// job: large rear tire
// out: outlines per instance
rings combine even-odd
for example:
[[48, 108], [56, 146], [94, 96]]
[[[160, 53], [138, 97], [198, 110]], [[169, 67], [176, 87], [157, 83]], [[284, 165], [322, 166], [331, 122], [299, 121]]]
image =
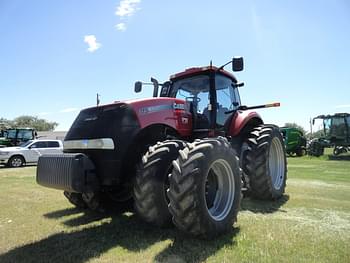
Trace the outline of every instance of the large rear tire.
[[169, 213], [168, 206], [169, 201], [166, 195], [166, 192], [169, 186], [169, 181], [168, 177], [173, 169], [172, 161], [177, 159], [180, 150], [184, 148], [186, 144], [182, 141], [178, 140], [170, 140], [163, 142], [158, 142], [156, 145], [149, 147], [149, 149], [144, 155], [138, 167], [134, 187], [134, 207], [136, 212], [141, 218], [147, 222], [161, 227], [171, 225], [171, 214]]
[[283, 142], [283, 138], [278, 127], [271, 125], [262, 125], [253, 129], [250, 133], [246, 142], [249, 146], [246, 151], [245, 158], [243, 162], [244, 169], [249, 177], [250, 185], [250, 193], [255, 199], [272, 200], [280, 198], [285, 191], [287, 172], [287, 165], [285, 147]]
[[181, 230], [192, 235], [207, 238], [211, 238], [228, 231], [236, 220], [240, 204], [241, 196], [241, 172], [237, 155], [226, 139], [222, 137], [217, 138], [198, 140], [181, 150], [178, 158], [174, 163], [174, 167], [170, 181], [170, 187], [168, 191], [168, 195], [170, 202], [169, 209], [173, 217], [174, 224]]

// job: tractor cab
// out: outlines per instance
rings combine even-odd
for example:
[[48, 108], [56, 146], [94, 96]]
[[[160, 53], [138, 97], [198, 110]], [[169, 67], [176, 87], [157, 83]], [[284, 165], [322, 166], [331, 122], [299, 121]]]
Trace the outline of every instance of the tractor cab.
[[34, 129], [26, 128], [11, 128], [13, 129], [2, 130], [2, 135], [0, 139], [0, 147], [7, 147], [20, 145], [21, 143], [26, 142], [29, 140], [31, 140], [35, 139], [37, 135], [35, 130]]
[[[177, 74], [171, 77], [171, 85], [167, 95], [170, 97], [174, 97], [185, 100], [189, 106], [193, 117], [194, 130], [219, 129], [224, 128], [226, 122], [232, 114], [233, 110], [237, 109], [241, 104], [238, 90], [236, 86], [237, 80], [229, 73], [212, 66], [213, 67], [193, 68]], [[231, 115], [227, 113], [231, 111]]]
[[333, 115], [320, 115], [314, 118], [313, 119], [312, 123], [315, 124], [315, 120], [318, 119], [322, 120], [323, 124], [323, 128], [324, 136], [318, 138], [314, 138], [309, 144], [308, 148], [309, 155], [319, 156], [323, 154], [324, 148], [329, 147], [334, 147], [333, 154], [336, 155], [350, 151], [350, 113], [337, 113]]
[[317, 119], [322, 119], [325, 137], [325, 139], [330, 141], [331, 144], [336, 144], [334, 145], [343, 144], [350, 144], [350, 114], [346, 113], [336, 113], [338, 114], [330, 115], [321, 115], [314, 118], [314, 122]]
[[[160, 84], [153, 78], [151, 80], [154, 87], [154, 97], [158, 96], [158, 87], [161, 86], [160, 97], [170, 97], [185, 100], [185, 105], [192, 114], [193, 129], [194, 133], [201, 133], [208, 134], [208, 131], [221, 131], [228, 130], [229, 124], [229, 120], [233, 114], [241, 105], [238, 87], [245, 85], [242, 83], [238, 83], [237, 78], [223, 68], [228, 64], [232, 64], [232, 71], [243, 71], [243, 57], [238, 58], [234, 58], [223, 66], [219, 67], [212, 66], [189, 68], [182, 72], [175, 74], [170, 77], [170, 81]], [[135, 85], [135, 91], [140, 93], [142, 84], [152, 84], [137, 82]]]

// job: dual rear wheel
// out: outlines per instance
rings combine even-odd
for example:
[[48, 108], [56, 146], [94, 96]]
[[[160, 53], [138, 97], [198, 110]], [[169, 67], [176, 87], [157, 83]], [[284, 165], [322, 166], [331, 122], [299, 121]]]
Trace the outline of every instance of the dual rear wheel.
[[[135, 179], [133, 192], [135, 212], [145, 221], [160, 227], [167, 226], [172, 222], [181, 230], [192, 235], [206, 238], [210, 238], [227, 232], [236, 220], [240, 205], [242, 184], [242, 167], [249, 180], [249, 191], [253, 197], [258, 199], [271, 200], [281, 197], [284, 193], [286, 182], [286, 158], [283, 139], [277, 126], [260, 126], [253, 129], [246, 138], [240, 155], [242, 159], [240, 163], [236, 152], [226, 138], [222, 137], [197, 140], [192, 143], [186, 143], [180, 140], [172, 140], [160, 142], [153, 146], [144, 154], [141, 161], [138, 165]], [[94, 209], [94, 196], [86, 196], [80, 194], [70, 193], [65, 195], [73, 204], [79, 207], [88, 207]]]
[[241, 173], [236, 153], [224, 137], [211, 139], [197, 140], [193, 143], [187, 143], [177, 140], [165, 141], [152, 146], [144, 156], [138, 170], [135, 182], [134, 193], [135, 211], [144, 220], [158, 226], [166, 226], [173, 222], [178, 228], [193, 235], [207, 238], [221, 234], [231, 228], [237, 217], [241, 196]]

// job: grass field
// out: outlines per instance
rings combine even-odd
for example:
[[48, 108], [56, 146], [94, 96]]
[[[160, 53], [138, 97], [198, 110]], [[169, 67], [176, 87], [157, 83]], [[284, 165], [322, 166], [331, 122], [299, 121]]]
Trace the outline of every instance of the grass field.
[[204, 261], [211, 262], [350, 262], [350, 161], [348, 157], [338, 160], [329, 160], [326, 156], [319, 158], [304, 157], [300, 158], [288, 158], [288, 177], [286, 193], [281, 200], [274, 202], [262, 202], [244, 199], [238, 219], [231, 232], [215, 240], [207, 241], [193, 239], [182, 234], [174, 228], [159, 230], [142, 222], [132, 213], [102, 215], [77, 210], [66, 201], [61, 192], [38, 186], [35, 181], [36, 166], [16, 169], [0, 168], [0, 262], [200, 262]]

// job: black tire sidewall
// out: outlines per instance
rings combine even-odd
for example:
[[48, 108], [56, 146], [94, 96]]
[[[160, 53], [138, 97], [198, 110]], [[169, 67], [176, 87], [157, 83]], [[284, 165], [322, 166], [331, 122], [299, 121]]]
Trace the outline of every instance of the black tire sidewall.
[[283, 157], [284, 167], [283, 176], [284, 176], [282, 184], [280, 188], [278, 189], [275, 188], [272, 179], [270, 172], [269, 162], [270, 154], [270, 150], [272, 146], [272, 141], [274, 138], [278, 138], [281, 145], [279, 145], [283, 148], [285, 147], [284, 144], [282, 135], [278, 127], [274, 126], [267, 126], [272, 128], [271, 136], [270, 137], [268, 141], [269, 141], [269, 146], [267, 150], [267, 154], [266, 163], [268, 175], [270, 179], [270, 181], [272, 193], [273, 198], [276, 198], [282, 196], [285, 191], [287, 172], [287, 162], [286, 155], [285, 153]]
[[[170, 183], [170, 188], [168, 191], [168, 196], [170, 200], [169, 209], [173, 217], [173, 222], [178, 228], [187, 233], [206, 239], [213, 238], [230, 230], [236, 220], [240, 205], [241, 197], [242, 172], [240, 168], [238, 157], [235, 151], [224, 137], [197, 140], [189, 145], [183, 150], [181, 150], [178, 158], [175, 162]], [[235, 191], [231, 206], [222, 214], [224, 207], [218, 211], [220, 215], [219, 220], [212, 217], [207, 206], [206, 197], [206, 182], [209, 171], [213, 163], [221, 159], [226, 162], [221, 165], [228, 166], [223, 169], [231, 169], [233, 178]], [[225, 192], [230, 189], [224, 189]], [[227, 198], [224, 202], [228, 202]]]
[[161, 208], [160, 211], [162, 211], [160, 215], [158, 216], [163, 217], [167, 217], [169, 214], [169, 222], [171, 222], [171, 217], [169, 212], [168, 211], [168, 203], [166, 194], [166, 190], [164, 190], [164, 185], [168, 179], [168, 176], [171, 171], [172, 165], [172, 161], [177, 158], [178, 152], [175, 152], [171, 150], [172, 151], [162, 157], [159, 166], [154, 166], [152, 167], [150, 172], [154, 175], [151, 180], [155, 187], [154, 188], [154, 195], [158, 197], [153, 200], [155, 201], [157, 206]]
[[[179, 150], [185, 148], [185, 142], [178, 140], [171, 140], [156, 144], [154, 147], [157, 149], [152, 154], [152, 150], [149, 150], [141, 160], [140, 164], [138, 166], [137, 174], [135, 179], [134, 198], [134, 206], [135, 210], [140, 217], [146, 221], [160, 227], [166, 227], [172, 224], [172, 217], [168, 209], [168, 201], [165, 187], [167, 182], [169, 185], [168, 177], [172, 170], [172, 161], [178, 158]], [[141, 198], [138, 198], [136, 192], [141, 190], [142, 184], [149, 184], [152, 190], [150, 194], [148, 190], [141, 195]], [[156, 215], [148, 212], [144, 205], [156, 210]], [[140, 184], [138, 184], [138, 180], [140, 180]], [[163, 152], [158, 150], [163, 149]], [[166, 148], [168, 152], [164, 151]]]
[[[201, 213], [201, 217], [205, 226], [209, 229], [213, 229], [213, 232], [218, 233], [226, 232], [228, 227], [232, 227], [233, 222], [236, 221], [237, 213], [238, 208], [240, 204], [241, 192], [241, 186], [240, 188], [241, 181], [240, 176], [235, 176], [235, 174], [240, 173], [239, 167], [235, 167], [234, 162], [230, 159], [235, 157], [232, 155], [228, 155], [227, 152], [213, 150], [206, 152], [206, 158], [199, 161], [198, 163], [199, 167], [202, 167], [201, 170], [202, 175], [196, 177], [197, 185], [200, 185], [200, 187], [197, 191], [197, 197], [199, 201], [200, 199], [199, 205]], [[235, 189], [234, 199], [230, 211], [224, 219], [220, 221], [216, 221], [209, 213], [206, 202], [205, 195], [206, 179], [212, 164], [219, 159], [225, 160], [229, 165], [232, 171], [234, 179], [234, 191]]]
[[[247, 151], [247, 157], [244, 161], [244, 169], [248, 171], [248, 176], [250, 184], [250, 191], [252, 198], [264, 200], [274, 200], [279, 198], [284, 194], [287, 176], [287, 162], [285, 146], [279, 127], [272, 125], [262, 125], [253, 129], [246, 141], [250, 147]], [[279, 189], [275, 188], [271, 174], [270, 168], [269, 166], [270, 150], [272, 146], [272, 142], [274, 138], [278, 139], [280, 146], [283, 150], [283, 156], [280, 160], [284, 161], [283, 180]]]

